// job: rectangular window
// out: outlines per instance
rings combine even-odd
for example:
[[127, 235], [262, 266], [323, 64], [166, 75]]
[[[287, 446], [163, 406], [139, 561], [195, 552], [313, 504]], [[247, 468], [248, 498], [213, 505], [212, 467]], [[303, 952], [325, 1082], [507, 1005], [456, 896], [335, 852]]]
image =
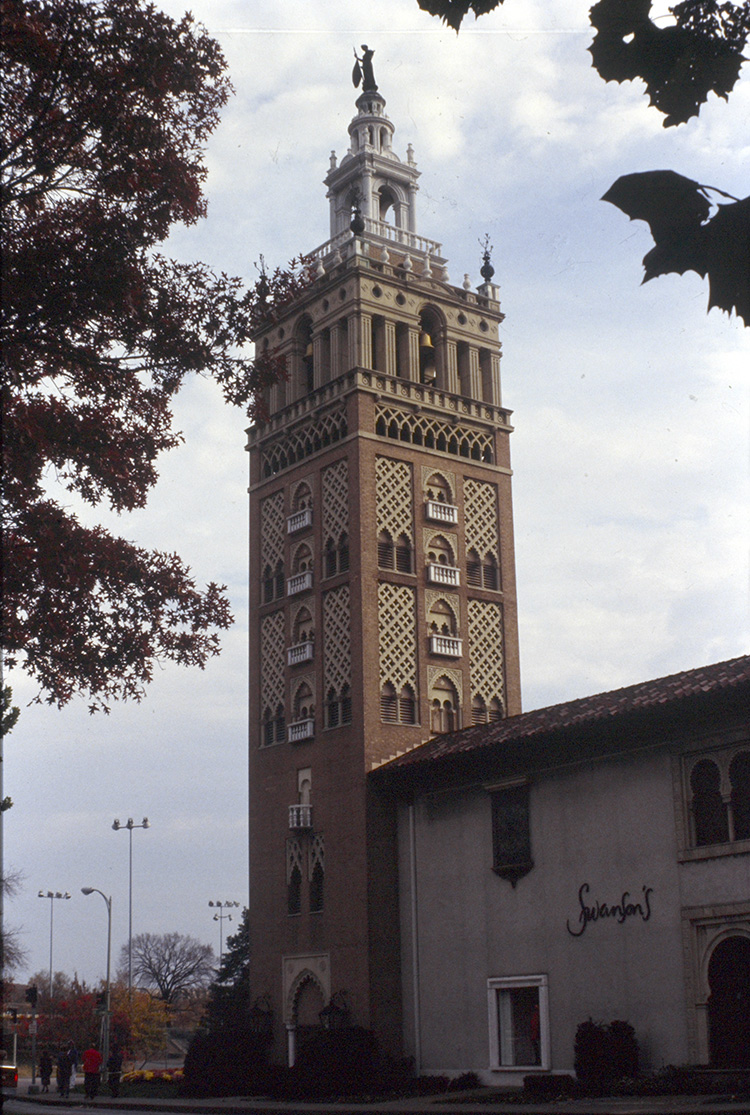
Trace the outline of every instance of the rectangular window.
[[548, 992], [547, 975], [532, 975], [495, 978], [488, 979], [488, 1000], [490, 1047], [490, 1068], [500, 1070], [518, 1069], [523, 1070], [550, 1069], [549, 1040]]
[[529, 786], [526, 782], [492, 789], [491, 798], [493, 849], [493, 869], [500, 877], [509, 880], [513, 886], [533, 868], [531, 849], [529, 799]]

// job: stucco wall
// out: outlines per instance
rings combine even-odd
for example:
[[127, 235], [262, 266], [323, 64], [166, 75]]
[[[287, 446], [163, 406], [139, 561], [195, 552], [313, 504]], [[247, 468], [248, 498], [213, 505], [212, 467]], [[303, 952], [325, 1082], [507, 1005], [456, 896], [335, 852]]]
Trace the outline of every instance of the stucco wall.
[[[575, 1027], [591, 1015], [596, 1021], [626, 1020], [635, 1027], [645, 1061], [653, 1067], [689, 1060], [685, 971], [682, 947], [681, 897], [670, 755], [663, 751], [642, 751], [613, 760], [553, 771], [532, 780], [530, 800], [533, 870], [513, 886], [493, 873], [490, 794], [481, 786], [418, 798], [412, 812], [403, 807], [400, 818], [400, 870], [404, 995], [408, 1051], [417, 1055], [422, 1071], [485, 1071], [489, 1065], [487, 979], [517, 975], [548, 976], [551, 1069], [572, 1070]], [[738, 874], [747, 876], [747, 863], [727, 860], [691, 870], [689, 888], [693, 904], [724, 900], [742, 885]], [[584, 883], [591, 889], [583, 896], [587, 905], [621, 903], [624, 891], [642, 908], [622, 920], [614, 917], [588, 922], [582, 933], [580, 889]], [[415, 920], [420, 994], [414, 996]], [[415, 1011], [421, 1016], [420, 1037], [416, 1039]], [[495, 1080], [507, 1076], [503, 1069], [492, 1074]]]

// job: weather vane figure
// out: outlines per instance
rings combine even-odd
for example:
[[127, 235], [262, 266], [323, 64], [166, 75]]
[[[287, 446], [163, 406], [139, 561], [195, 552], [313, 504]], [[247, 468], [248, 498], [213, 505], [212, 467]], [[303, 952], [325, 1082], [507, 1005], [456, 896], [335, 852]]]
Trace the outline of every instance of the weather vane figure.
[[353, 83], [355, 87], [359, 87], [361, 81], [363, 92], [373, 92], [377, 91], [378, 87], [375, 81], [372, 59], [374, 54], [374, 50], [370, 50], [366, 44], [362, 44], [361, 48], [363, 52], [362, 59], [357, 55], [355, 47], [354, 49], [355, 63], [352, 74]]

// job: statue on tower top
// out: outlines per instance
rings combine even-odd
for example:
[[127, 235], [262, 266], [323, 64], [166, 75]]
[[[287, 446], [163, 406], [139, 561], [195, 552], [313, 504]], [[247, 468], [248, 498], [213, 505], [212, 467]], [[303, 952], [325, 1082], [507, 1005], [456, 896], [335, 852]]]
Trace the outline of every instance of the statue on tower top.
[[361, 81], [363, 92], [376, 92], [378, 87], [375, 81], [372, 60], [374, 54], [374, 50], [370, 50], [366, 44], [362, 44], [361, 48], [363, 52], [362, 58], [357, 57], [356, 48], [354, 48], [355, 63], [352, 74], [352, 78], [355, 88], [359, 86]]

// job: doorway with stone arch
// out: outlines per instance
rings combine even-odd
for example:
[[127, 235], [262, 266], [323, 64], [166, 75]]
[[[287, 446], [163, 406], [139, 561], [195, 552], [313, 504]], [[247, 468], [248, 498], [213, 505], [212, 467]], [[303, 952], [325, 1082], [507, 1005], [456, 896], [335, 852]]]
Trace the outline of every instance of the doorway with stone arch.
[[750, 936], [734, 934], [722, 938], [713, 949], [708, 966], [709, 997], [707, 1004], [710, 1065], [717, 1068], [750, 1068]]

